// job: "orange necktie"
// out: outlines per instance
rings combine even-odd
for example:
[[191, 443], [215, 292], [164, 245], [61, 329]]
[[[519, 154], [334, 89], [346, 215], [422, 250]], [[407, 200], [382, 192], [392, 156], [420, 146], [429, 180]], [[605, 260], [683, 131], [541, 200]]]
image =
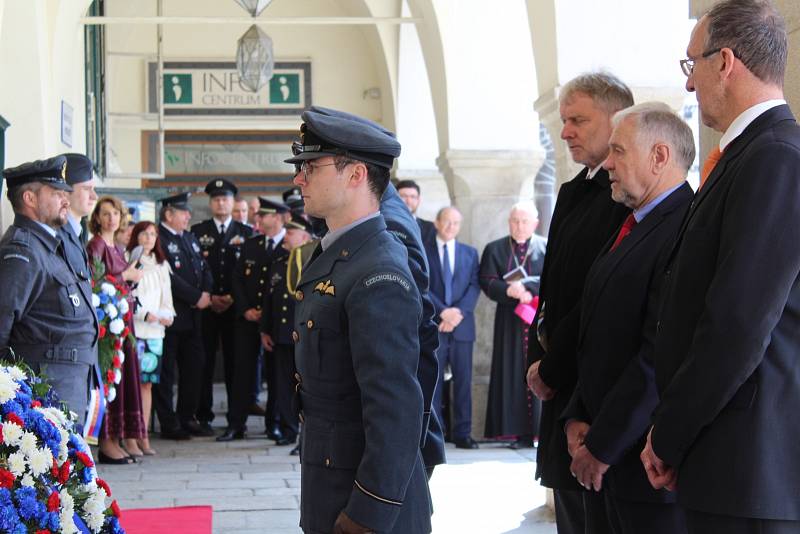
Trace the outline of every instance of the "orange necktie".
[[708, 155], [701, 169], [700, 182], [698, 190], [702, 188], [711, 173], [721, 158], [722, 152], [717, 145]]

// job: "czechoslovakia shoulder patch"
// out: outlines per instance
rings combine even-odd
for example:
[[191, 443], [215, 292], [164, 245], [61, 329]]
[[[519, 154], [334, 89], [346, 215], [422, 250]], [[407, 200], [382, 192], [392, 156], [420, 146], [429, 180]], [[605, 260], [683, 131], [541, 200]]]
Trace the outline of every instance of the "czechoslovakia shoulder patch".
[[400, 285], [407, 291], [409, 291], [411, 287], [410, 283], [402, 276], [393, 272], [387, 272], [375, 274], [367, 278], [364, 282], [364, 287], [369, 287], [377, 283], [395, 283]]

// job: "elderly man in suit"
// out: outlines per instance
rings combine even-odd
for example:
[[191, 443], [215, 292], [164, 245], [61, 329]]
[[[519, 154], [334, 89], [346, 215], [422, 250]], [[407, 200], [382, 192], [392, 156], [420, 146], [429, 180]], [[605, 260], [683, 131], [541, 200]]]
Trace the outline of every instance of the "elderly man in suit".
[[449, 364], [453, 374], [453, 388], [451, 430], [452, 441], [457, 448], [472, 449], [479, 447], [471, 436], [471, 423], [472, 401], [471, 395], [472, 355], [475, 338], [475, 324], [474, 311], [480, 292], [478, 277], [479, 264], [477, 250], [470, 246], [456, 241], [462, 219], [460, 212], [454, 207], [445, 207], [439, 211], [435, 220], [436, 236], [424, 244], [431, 269], [431, 281], [430, 292], [435, 308], [435, 319], [439, 325], [439, 347], [437, 353], [439, 364], [439, 379], [434, 393], [433, 406], [440, 421], [444, 421], [442, 411], [442, 395], [444, 387], [444, 368]]
[[558, 530], [560, 534], [570, 533], [583, 534], [586, 530], [584, 509], [588, 506], [595, 509], [601, 525], [606, 523], [603, 517], [604, 503], [593, 494], [585, 491], [570, 474], [571, 458], [568, 453], [564, 430], [559, 418], [571, 397], [577, 378], [576, 353], [580, 311], [580, 301], [588, 269], [607, 240], [617, 231], [630, 209], [611, 200], [608, 172], [601, 165], [609, 153], [608, 142], [612, 130], [611, 119], [614, 113], [633, 104], [632, 92], [619, 80], [606, 72], [580, 75], [566, 84], [560, 94], [560, 112], [563, 123], [561, 136], [567, 143], [574, 161], [586, 166], [574, 179], [562, 185], [559, 192], [549, 232], [547, 249], [541, 279], [539, 308], [529, 335], [529, 366], [527, 381], [532, 391], [543, 401], [537, 455], [537, 476], [544, 486], [553, 488]]
[[654, 487], [677, 488], [678, 502], [685, 508], [689, 532], [706, 534], [773, 533], [800, 532], [800, 459], [795, 446], [800, 440], [800, 427], [794, 422], [800, 401], [800, 374], [798, 368], [800, 333], [800, 130], [782, 95], [788, 41], [783, 20], [771, 2], [760, 0], [727, 0], [716, 4], [694, 27], [687, 49], [687, 59], [681, 62], [687, 78], [686, 89], [696, 91], [702, 122], [723, 134], [718, 149], [722, 158], [705, 166], [707, 173], [684, 221], [666, 266], [664, 297], [657, 328], [654, 355], [656, 378], [660, 398], [642, 460]]
[[567, 442], [572, 459], [571, 470], [583, 487], [602, 492], [611, 529], [616, 534], [658, 533], [679, 534], [685, 531], [684, 517], [670, 492], [651, 488], [638, 456], [644, 442], [653, 410], [658, 401], [651, 360], [659, 291], [665, 261], [694, 192], [685, 180], [695, 155], [693, 135], [688, 125], [664, 104], [646, 103], [623, 110], [614, 116], [615, 127], [609, 142], [611, 150], [603, 166], [609, 171], [613, 199], [632, 210], [615, 237], [609, 240], [588, 273], [581, 303], [581, 315], [577, 354], [578, 382], [569, 404], [562, 417], [566, 422]]

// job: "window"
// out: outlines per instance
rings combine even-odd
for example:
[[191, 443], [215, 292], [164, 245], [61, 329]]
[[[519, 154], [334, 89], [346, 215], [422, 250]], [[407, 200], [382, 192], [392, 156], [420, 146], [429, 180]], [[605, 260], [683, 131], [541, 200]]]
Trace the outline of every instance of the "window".
[[[85, 56], [86, 115], [87, 156], [93, 161], [95, 169], [101, 177], [106, 175], [106, 154], [105, 91], [104, 87], [105, 67], [105, 27], [101, 25], [86, 25], [85, 30]], [[104, 16], [104, 0], [94, 0], [88, 9], [87, 16]]]

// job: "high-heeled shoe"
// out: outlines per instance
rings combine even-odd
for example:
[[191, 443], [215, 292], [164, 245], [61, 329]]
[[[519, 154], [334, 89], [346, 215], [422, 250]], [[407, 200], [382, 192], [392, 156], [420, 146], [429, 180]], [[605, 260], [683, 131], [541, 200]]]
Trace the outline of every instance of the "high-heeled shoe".
[[103, 464], [118, 465], [126, 465], [136, 463], [135, 459], [129, 456], [127, 456], [120, 458], [113, 458], [108, 456], [104, 453], [102, 451], [98, 451], [97, 463]]
[[[123, 440], [122, 447], [122, 448], [125, 452], [129, 456], [133, 458], [140, 458], [144, 456], [144, 452], [143, 451], [137, 452], [131, 451], [127, 445], [126, 445]], [[138, 445], [137, 443], [137, 447], [139, 447]]]

